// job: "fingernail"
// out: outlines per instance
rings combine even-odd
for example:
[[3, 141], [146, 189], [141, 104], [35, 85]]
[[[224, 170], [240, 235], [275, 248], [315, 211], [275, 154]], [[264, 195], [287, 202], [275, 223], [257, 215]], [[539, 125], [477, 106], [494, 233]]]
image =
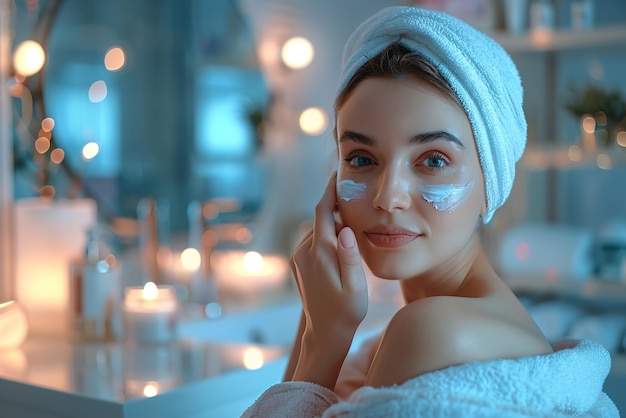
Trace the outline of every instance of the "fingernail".
[[355, 237], [351, 230], [349, 228], [345, 228], [340, 231], [339, 238], [339, 240], [343, 248], [353, 248], [355, 245]]

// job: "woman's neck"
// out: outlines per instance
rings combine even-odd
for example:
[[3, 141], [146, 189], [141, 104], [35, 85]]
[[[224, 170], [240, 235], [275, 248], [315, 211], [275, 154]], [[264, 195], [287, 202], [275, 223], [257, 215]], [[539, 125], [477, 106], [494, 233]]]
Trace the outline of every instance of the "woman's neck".
[[473, 238], [454, 256], [447, 262], [428, 271], [409, 279], [401, 280], [400, 285], [404, 298], [407, 303], [427, 297], [441, 296], [479, 297], [484, 295], [492, 278], [497, 276], [487, 258], [477, 233]]

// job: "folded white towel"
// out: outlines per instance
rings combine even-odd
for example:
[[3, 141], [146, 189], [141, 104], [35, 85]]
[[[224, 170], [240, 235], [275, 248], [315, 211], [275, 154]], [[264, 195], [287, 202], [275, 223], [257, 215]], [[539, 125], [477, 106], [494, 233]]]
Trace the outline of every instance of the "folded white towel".
[[559, 418], [564, 417], [619, 418], [619, 411], [602, 390], [604, 381], [610, 370], [611, 358], [605, 347], [584, 339], [573, 346], [547, 355], [469, 363], [421, 375], [400, 385], [381, 388], [363, 387], [355, 391], [347, 401], [340, 402], [332, 391], [311, 383], [301, 382], [288, 382], [275, 385], [266, 391], [244, 414], [245, 418], [260, 417], [350, 417], [367, 418], [371, 417], [400, 418], [408, 417], [449, 418], [459, 417], [502, 418]]
[[391, 44], [397, 43], [423, 56], [438, 69], [454, 90], [470, 119], [484, 176], [487, 204], [487, 212], [483, 218], [484, 223], [489, 222], [495, 212], [507, 199], [512, 188], [515, 174], [515, 163], [520, 159], [525, 147], [527, 126], [522, 106], [523, 100], [523, 90], [518, 72], [509, 55], [493, 40], [461, 20], [444, 13], [405, 6], [394, 6], [383, 9], [362, 23], [352, 34], [345, 45], [340, 86], [341, 91], [360, 67]]

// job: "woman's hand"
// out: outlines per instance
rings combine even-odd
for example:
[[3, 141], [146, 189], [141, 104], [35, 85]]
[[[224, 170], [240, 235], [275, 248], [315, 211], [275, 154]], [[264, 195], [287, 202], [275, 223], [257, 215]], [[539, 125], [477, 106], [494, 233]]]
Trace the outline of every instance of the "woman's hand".
[[336, 175], [333, 175], [315, 211], [314, 227], [293, 252], [290, 260], [292, 270], [296, 279], [303, 306], [302, 337], [299, 357], [292, 379], [310, 381], [333, 389], [342, 364], [346, 356], [357, 328], [365, 316], [368, 304], [367, 285], [360, 255], [353, 231], [347, 227], [342, 228], [336, 224], [334, 214], [336, 206]]

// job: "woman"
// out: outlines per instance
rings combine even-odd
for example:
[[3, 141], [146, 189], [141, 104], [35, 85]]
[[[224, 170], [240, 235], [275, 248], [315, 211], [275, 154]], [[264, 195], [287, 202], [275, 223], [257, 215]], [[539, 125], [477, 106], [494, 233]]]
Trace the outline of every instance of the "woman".
[[[357, 28], [345, 46], [341, 88], [335, 104], [339, 163], [315, 212], [315, 227], [294, 251], [291, 262], [303, 303], [303, 315], [283, 384], [272, 386], [243, 416], [484, 416], [511, 417], [542, 416], [618, 416], [616, 408], [601, 390], [611, 363], [605, 349], [588, 341], [570, 343], [566, 348], [551, 346], [515, 296], [491, 267], [477, 233], [481, 223], [488, 221], [507, 198], [513, 185], [515, 164], [524, 150], [526, 135], [520, 78], [510, 57], [491, 39], [449, 15], [408, 7], [390, 7], [379, 12]], [[355, 333], [367, 310], [367, 288], [362, 261], [379, 280], [398, 280], [406, 303], [391, 320], [380, 338], [371, 341], [359, 359], [363, 376], [347, 380], [339, 377]]]

